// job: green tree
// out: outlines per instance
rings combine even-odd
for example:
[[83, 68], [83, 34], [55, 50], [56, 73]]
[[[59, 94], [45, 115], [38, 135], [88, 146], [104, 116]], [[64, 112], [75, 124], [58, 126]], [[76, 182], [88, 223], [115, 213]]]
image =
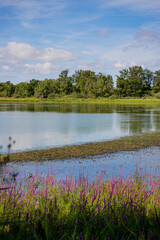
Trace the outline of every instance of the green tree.
[[89, 97], [97, 97], [96, 85], [97, 83], [97, 74], [96, 76], [95, 72], [88, 70], [84, 72], [86, 73], [85, 74], [86, 78], [84, 90], [85, 90], [85, 95]]
[[103, 97], [107, 97], [113, 94], [114, 89], [113, 86], [113, 79], [111, 75], [107, 75], [107, 76], [101, 73], [99, 73], [97, 77], [97, 81], [96, 88], [97, 96]]
[[85, 89], [84, 91], [85, 86], [85, 82], [84, 71], [82, 70], [79, 70], [74, 72], [76, 73], [72, 76], [73, 78], [73, 82], [75, 86], [75, 89], [77, 93], [81, 93], [81, 94], [85, 95], [84, 92], [85, 94]]
[[72, 84], [73, 81], [71, 76], [70, 78], [68, 75], [69, 71], [68, 69], [61, 71], [57, 80], [57, 83], [55, 83], [55, 87], [56, 85], [57, 87], [58, 92], [62, 95], [67, 95], [71, 93], [72, 93], [73, 89]]
[[54, 93], [54, 80], [52, 79], [46, 79], [43, 81], [39, 81], [34, 91], [35, 96], [38, 97], [47, 98], [50, 93]]
[[144, 76], [143, 74], [143, 81], [142, 79], [143, 87], [143, 92], [144, 94], [148, 94], [151, 90], [152, 85], [153, 87], [154, 81], [154, 76], [153, 72], [147, 69], [144, 69], [143, 72]]
[[23, 98], [32, 96], [30, 90], [30, 88], [29, 83], [25, 82], [22, 82], [20, 83], [15, 86], [14, 97], [20, 98], [19, 97]]
[[15, 87], [10, 81], [8, 81], [6, 82], [0, 83], [0, 97], [11, 97], [13, 95]]
[[28, 88], [31, 96], [34, 96], [35, 90], [35, 89], [37, 86], [39, 82], [39, 80], [33, 79], [29, 81], [29, 83]]
[[89, 70], [83, 71], [85, 70], [77, 70], [73, 76], [73, 81], [75, 85], [76, 92], [81, 94], [86, 97], [87, 96], [92, 97], [96, 96], [96, 89], [97, 77], [95, 73], [95, 72]]
[[154, 77], [153, 85], [153, 89], [156, 93], [159, 92], [160, 92], [160, 70], [156, 71], [155, 70]]
[[117, 77], [117, 86], [116, 88], [117, 94], [123, 97], [129, 96], [134, 97], [140, 97], [144, 95], [144, 94], [148, 94], [151, 89], [151, 85], [153, 84], [153, 74], [150, 70], [146, 69], [144, 69], [140, 66], [136, 66], [132, 67], [129, 67], [129, 69], [124, 69], [120, 71], [120, 75], [118, 76]]
[[126, 88], [128, 85], [128, 70], [126, 69], [124, 69], [120, 71], [120, 75], [118, 76], [117, 77], [116, 89], [116, 93], [120, 96], [125, 97], [127, 94], [127, 88]]

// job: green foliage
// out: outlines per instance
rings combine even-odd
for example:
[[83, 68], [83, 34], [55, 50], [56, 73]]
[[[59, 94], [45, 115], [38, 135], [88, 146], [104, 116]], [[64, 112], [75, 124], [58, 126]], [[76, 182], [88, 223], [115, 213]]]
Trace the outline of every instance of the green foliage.
[[4, 83], [0, 83], [0, 97], [11, 97], [13, 95], [15, 87], [12, 83], [9, 82], [11, 81], [8, 81]]
[[62, 239], [82, 239], [86, 240], [91, 239], [106, 239], [110, 240], [125, 239], [159, 239], [160, 235], [159, 223], [160, 213], [159, 191], [160, 183], [158, 179], [149, 179], [136, 170], [133, 178], [129, 177], [125, 179], [121, 176], [106, 180], [104, 178], [106, 172], [102, 171], [97, 181], [89, 183], [87, 178], [81, 173], [78, 178], [68, 178], [64, 181], [62, 180], [56, 181], [53, 175], [40, 176], [42, 175], [27, 175], [23, 181], [12, 184], [8, 183], [12, 188], [0, 192], [0, 239], [14, 240], [23, 239], [41, 240]]
[[77, 70], [73, 76], [73, 81], [75, 85], [75, 88], [76, 92], [81, 94], [82, 96], [87, 97], [93, 97], [91, 98], [98, 97], [106, 97], [110, 96], [113, 92], [113, 81], [112, 76], [108, 75], [107, 76], [101, 73], [100, 72], [97, 76], [95, 73], [95, 72], [89, 70], [83, 71], [84, 70], [79, 70], [78, 72]]
[[108, 98], [110, 99], [114, 99], [112, 100], [117, 99], [120, 98], [116, 95], [112, 95]]
[[36, 97], [47, 98], [49, 94], [53, 93], [57, 93], [56, 92], [54, 84], [54, 80], [50, 79], [46, 79], [43, 81], [39, 81], [36, 87], [34, 92], [35, 96]]
[[30, 95], [33, 96], [34, 96], [35, 90], [35, 89], [37, 86], [39, 82], [39, 80], [33, 79], [31, 81], [30, 79], [29, 86]]
[[72, 91], [72, 77], [70, 77], [68, 76], [69, 70], [67, 69], [62, 71], [61, 72], [59, 75], [59, 79], [58, 77], [57, 82], [59, 89], [58, 87], [58, 92], [62, 95], [67, 95], [71, 93]]
[[153, 89], [156, 93], [159, 92], [160, 92], [160, 70], [158, 71], [156, 71], [154, 75], [154, 80]]
[[97, 76], [96, 76], [95, 72], [93, 72], [89, 70], [83, 71], [84, 70], [79, 70], [78, 72], [77, 70], [73, 76], [73, 81], [75, 85], [76, 92], [79, 93], [85, 97], [96, 97], [97, 94], [96, 91]]
[[97, 77], [96, 90], [97, 96], [104, 97], [108, 97], [113, 94], [114, 91], [113, 86], [113, 79], [111, 75], [107, 75], [107, 76], [101, 73], [99, 73]]
[[158, 99], [160, 99], [160, 92], [159, 92], [154, 96]]
[[56, 94], [52, 92], [52, 94], [51, 92], [48, 96], [48, 100], [49, 99], [53, 100], [55, 98]]
[[151, 85], [153, 84], [153, 74], [150, 70], [146, 69], [144, 69], [140, 66], [135, 66], [133, 67], [129, 67], [129, 69], [124, 69], [120, 71], [120, 74], [121, 75], [117, 76], [117, 87], [116, 91], [119, 96], [126, 97], [141, 97], [145, 94], [148, 94], [151, 89]]
[[[160, 91], [160, 70], [153, 73], [148, 69], [144, 69], [140, 66], [136, 66], [121, 70], [119, 75], [117, 76], [116, 89], [114, 89], [113, 84], [113, 80], [112, 76], [108, 74], [106, 75], [102, 73], [97, 74], [93, 71], [87, 70], [80, 70], [76, 71], [72, 76], [69, 76], [69, 69], [62, 70], [57, 79], [46, 79], [42, 81], [37, 80], [33, 79], [28, 82], [22, 82], [16, 85], [14, 85], [8, 81], [4, 83], [0, 83], [0, 97], [10, 97], [25, 98], [33, 96], [39, 98], [45, 98], [54, 99], [54, 96], [58, 94], [62, 97], [65, 96], [72, 96], [76, 98], [101, 98], [103, 97], [108, 98], [113, 95], [120, 97], [128, 97], [126, 98], [141, 97], [151, 95]], [[113, 96], [113, 100], [115, 97]]]
[[30, 84], [26, 82], [22, 82], [20, 83], [15, 86], [14, 97], [20, 98], [21, 97], [23, 98], [32, 96], [32, 92], [30, 90]]

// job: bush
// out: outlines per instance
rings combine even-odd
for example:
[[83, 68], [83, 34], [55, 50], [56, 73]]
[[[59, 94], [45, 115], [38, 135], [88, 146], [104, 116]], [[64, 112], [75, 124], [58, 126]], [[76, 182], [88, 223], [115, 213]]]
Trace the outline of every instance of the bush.
[[160, 92], [159, 92], [154, 96], [158, 99], [160, 99]]
[[48, 95], [48, 99], [54, 99], [55, 97], [55, 93], [51, 93]]
[[110, 99], [114, 99], [112, 100], [116, 99], [121, 98], [116, 95], [112, 95], [108, 98]]
[[144, 99], [152, 99], [154, 97], [150, 96], [152, 95], [147, 94], [143, 95], [142, 99], [143, 98]]

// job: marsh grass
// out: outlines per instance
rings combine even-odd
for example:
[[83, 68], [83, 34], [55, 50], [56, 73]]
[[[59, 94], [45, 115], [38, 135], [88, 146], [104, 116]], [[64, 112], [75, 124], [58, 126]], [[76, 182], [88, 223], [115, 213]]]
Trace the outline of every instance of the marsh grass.
[[55, 181], [55, 174], [53, 173], [42, 176], [37, 173], [36, 175], [29, 174], [24, 178], [23, 182], [18, 181], [7, 183], [1, 183], [1, 187], [13, 187], [4, 191], [0, 191], [0, 239], [14, 240], [21, 239], [27, 240], [32, 239], [40, 239], [45, 240], [53, 239], [57, 240], [64, 239], [109, 239], [160, 239], [160, 178], [155, 179], [147, 177], [140, 173], [136, 172], [134, 176], [130, 176], [125, 179], [121, 176], [106, 180], [102, 171], [98, 177], [96, 182], [88, 182], [88, 178], [84, 176], [84, 171], [81, 172], [77, 178], [70, 176], [63, 180]]
[[157, 132], [152, 132], [144, 133], [132, 136], [121, 138], [117, 140], [116, 140], [101, 142], [90, 143], [78, 145], [72, 145], [63, 147], [46, 149], [36, 150], [32, 151], [22, 152], [10, 154], [10, 160], [13, 161], [37, 161], [52, 160], [70, 158], [79, 157], [94, 156], [102, 154], [110, 153], [118, 151], [132, 151], [144, 148], [155, 146], [160, 146], [160, 131], [155, 131]]
[[7, 98], [3, 97], [0, 97], [0, 103], [41, 103], [67, 103], [82, 104], [80, 103], [86, 104], [90, 103], [91, 104], [160, 104], [160, 99], [154, 98], [118, 98], [114, 99], [106, 98], [75, 98], [71, 96], [63, 96], [65, 97], [60, 97], [52, 99], [48, 99], [46, 98], [42, 99], [33, 97], [29, 98], [15, 98], [11, 97]]

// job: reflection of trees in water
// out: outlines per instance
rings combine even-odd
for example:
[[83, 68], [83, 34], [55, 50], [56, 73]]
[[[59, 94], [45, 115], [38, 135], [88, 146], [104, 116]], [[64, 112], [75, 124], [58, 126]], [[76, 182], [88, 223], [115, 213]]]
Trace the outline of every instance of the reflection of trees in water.
[[159, 111], [153, 111], [153, 120], [155, 127], [155, 129], [160, 129], [160, 108]]
[[[127, 121], [122, 121], [120, 125], [121, 129], [126, 132], [127, 130], [129, 134], [134, 134], [150, 131], [156, 129], [160, 129], [160, 122], [157, 126], [157, 119], [154, 118], [154, 116], [153, 112], [150, 111], [145, 114], [136, 114], [128, 115], [128, 117]], [[160, 119], [160, 114], [159, 117]]]
[[[13, 126], [16, 126], [18, 130], [24, 128], [27, 134], [28, 129], [33, 132], [31, 139], [40, 131], [39, 129], [38, 120], [41, 124], [42, 130], [47, 132], [48, 139], [52, 137], [51, 134], [48, 134], [48, 129], [52, 129], [52, 133], [57, 133], [60, 128], [61, 133], [59, 141], [62, 141], [62, 137], [67, 139], [69, 135], [69, 138], [77, 137], [76, 141], [78, 142], [79, 132], [84, 139], [88, 139], [86, 137], [90, 136], [95, 139], [100, 139], [97, 137], [110, 137], [115, 136], [117, 130], [117, 136], [135, 134], [148, 131], [160, 129], [160, 105], [152, 104], [147, 105], [109, 104], [0, 104], [0, 111], [16, 111], [13, 117], [13, 123], [15, 124], [10, 124], [10, 120], [8, 117], [8, 115], [0, 112], [1, 115], [5, 114], [2, 120], [5, 124], [6, 128], [11, 133], [14, 128]], [[45, 118], [43, 118], [43, 112], [72, 113], [82, 113], [81, 115], [75, 114], [69, 114], [71, 115], [64, 114], [63, 116], [51, 114], [45, 114]], [[24, 111], [30, 111], [31, 113], [30, 117], [25, 120], [24, 125], [21, 119], [25, 119], [22, 115], [27, 116], [30, 113], [23, 114], [23, 110]], [[41, 114], [34, 114], [34, 112], [40, 112]], [[97, 113], [94, 116], [89, 113]], [[54, 139], [57, 143], [57, 139], [52, 138], [54, 143]], [[20, 117], [17, 119], [18, 111]], [[26, 142], [30, 142], [27, 138]], [[88, 113], [84, 116], [83, 113]], [[61, 131], [61, 126], [63, 127]], [[70, 131], [72, 134], [70, 135]]]
[[111, 113], [115, 112], [122, 113], [144, 113], [152, 111], [158, 109], [157, 105], [140, 105], [116, 104], [0, 104], [0, 111], [21, 111], [42, 112], [55, 112], [66, 113], [70, 112], [81, 113]]

